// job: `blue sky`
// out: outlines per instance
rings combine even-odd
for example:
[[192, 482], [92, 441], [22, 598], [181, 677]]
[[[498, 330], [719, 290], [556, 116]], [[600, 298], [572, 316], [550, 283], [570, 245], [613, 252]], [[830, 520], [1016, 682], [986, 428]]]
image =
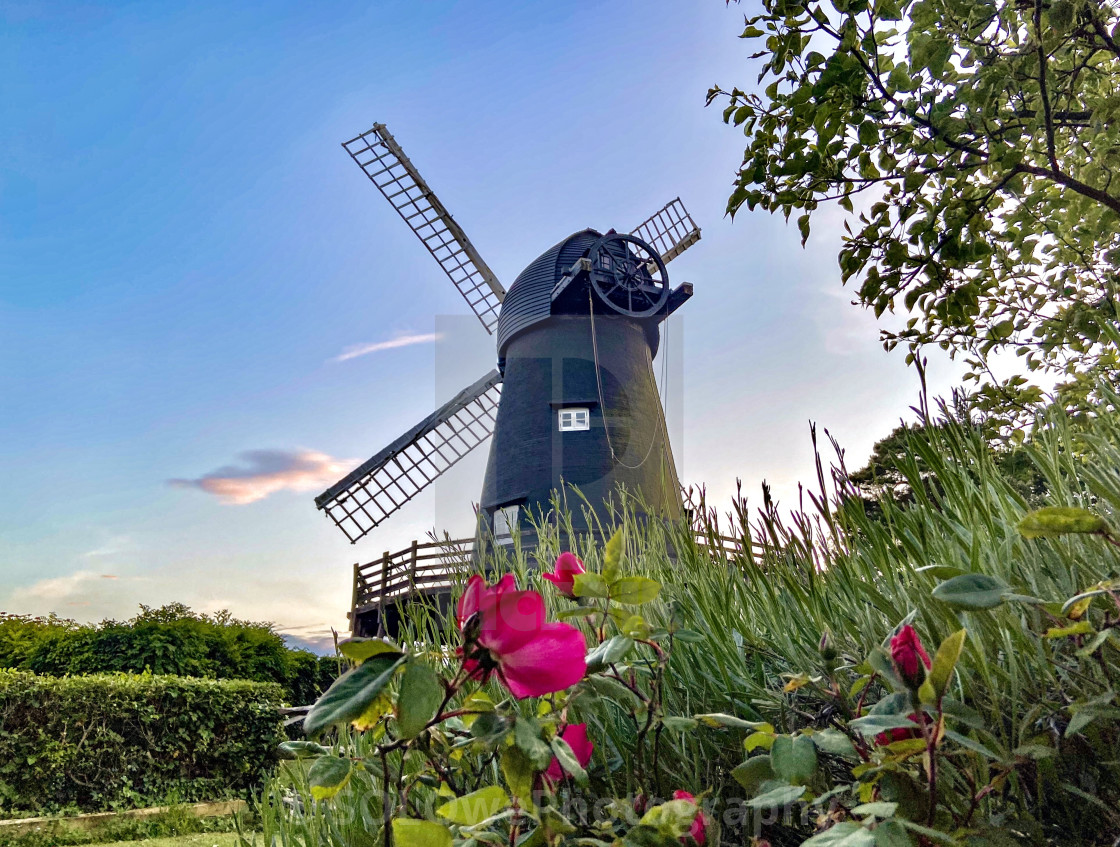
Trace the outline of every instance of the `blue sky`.
[[[748, 86], [757, 74], [738, 35], [746, 10], [717, 0], [628, 2], [128, 3], [0, 2], [0, 568], [0, 610], [97, 619], [171, 601], [263, 619], [305, 639], [345, 625], [351, 564], [405, 545], [431, 527], [467, 531], [485, 457], [483, 450], [354, 548], [312, 506], [322, 480], [364, 459], [492, 365], [493, 347], [439, 269], [338, 145], [378, 121], [385, 122], [506, 285], [543, 249], [580, 227], [628, 229], [679, 194], [703, 230], [703, 241], [669, 266], [672, 282], [693, 281], [697, 294], [670, 326], [668, 398], [682, 478], [725, 501], [740, 476], [754, 502], [763, 478], [792, 506], [798, 479], [811, 479], [810, 419], [837, 434], [855, 467], [916, 399], [917, 382], [898, 354], [882, 352], [873, 319], [851, 304], [835, 266], [840, 217], [823, 217], [806, 250], [783, 219], [743, 212], [733, 223], [722, 212], [745, 139], [703, 103], [710, 84]], [[250, 474], [254, 488], [222, 492], [202, 479]], [[404, 338], [422, 339], [339, 361], [345, 350]], [[946, 391], [957, 371], [935, 360], [932, 387]]]

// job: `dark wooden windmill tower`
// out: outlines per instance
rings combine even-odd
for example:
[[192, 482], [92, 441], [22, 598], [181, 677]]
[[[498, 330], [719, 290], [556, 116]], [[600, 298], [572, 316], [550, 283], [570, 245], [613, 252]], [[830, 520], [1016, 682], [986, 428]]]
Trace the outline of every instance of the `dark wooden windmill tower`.
[[[514, 526], [526, 527], [530, 516], [547, 516], [554, 492], [569, 493], [574, 486], [597, 511], [623, 486], [643, 499], [652, 513], [676, 517], [682, 505], [653, 365], [660, 341], [660, 324], [693, 294], [689, 283], [670, 290], [665, 264], [700, 239], [700, 231], [677, 198], [628, 234], [584, 230], [566, 237], [528, 265], [507, 292], [384, 126], [376, 123], [372, 129], [342, 145], [430, 251], [490, 334], [497, 334], [497, 369], [482, 377], [315, 499], [317, 503], [354, 543], [493, 434], [480, 503], [483, 530], [499, 536]], [[571, 508], [577, 529], [587, 529], [577, 508]]]

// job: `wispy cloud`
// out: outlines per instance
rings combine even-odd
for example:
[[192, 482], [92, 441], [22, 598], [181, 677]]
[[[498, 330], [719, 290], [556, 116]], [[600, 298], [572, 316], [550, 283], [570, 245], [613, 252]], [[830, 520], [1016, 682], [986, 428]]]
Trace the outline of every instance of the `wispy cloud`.
[[171, 479], [168, 484], [178, 487], [196, 488], [216, 496], [224, 503], [235, 505], [250, 504], [282, 490], [307, 491], [328, 486], [347, 473], [358, 460], [337, 459], [320, 452], [308, 450], [252, 450], [239, 454], [242, 465], [227, 465], [196, 479]]
[[433, 343], [443, 336], [439, 333], [429, 333], [427, 334], [412, 334], [400, 335], [395, 338], [385, 341], [355, 345], [348, 347], [331, 361], [341, 362], [381, 351], [419, 344]]
[[66, 575], [42, 579], [30, 585], [14, 587], [5, 602], [6, 606], [38, 614], [53, 611], [65, 616], [76, 616], [88, 619], [110, 614], [119, 614], [135, 607], [135, 602], [130, 598], [122, 604], [118, 602], [122, 594], [142, 593], [145, 579], [104, 573], [87, 569], [81, 569]]
[[128, 550], [131, 545], [131, 540], [129, 536], [123, 535], [118, 535], [111, 538], [104, 544], [81, 554], [81, 558], [89, 558], [112, 557]]

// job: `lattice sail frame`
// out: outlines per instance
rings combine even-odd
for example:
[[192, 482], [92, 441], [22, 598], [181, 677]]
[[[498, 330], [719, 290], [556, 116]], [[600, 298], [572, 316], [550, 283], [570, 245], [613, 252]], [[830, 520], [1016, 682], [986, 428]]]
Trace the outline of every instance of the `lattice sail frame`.
[[315, 499], [317, 508], [324, 511], [353, 543], [360, 539], [423, 490], [492, 434], [500, 395], [501, 376], [496, 369], [459, 394]]
[[457, 288], [488, 333], [493, 333], [496, 327], [498, 312], [506, 291], [468, 238], [424, 180], [384, 125], [376, 122], [370, 130], [342, 144], [344, 148], [422, 242]]
[[668, 263], [701, 239], [701, 231], [678, 197], [633, 229], [630, 234], [639, 238], [656, 249], [664, 263]]

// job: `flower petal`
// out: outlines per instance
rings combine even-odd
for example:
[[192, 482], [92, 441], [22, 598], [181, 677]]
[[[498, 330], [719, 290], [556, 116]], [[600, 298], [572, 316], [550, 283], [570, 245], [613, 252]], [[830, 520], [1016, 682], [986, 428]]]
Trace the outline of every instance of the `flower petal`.
[[484, 596], [480, 610], [481, 618], [478, 642], [493, 653], [500, 655], [517, 650], [540, 633], [545, 621], [545, 608], [543, 599], [539, 593], [532, 591], [506, 591], [502, 593], [492, 592]]
[[529, 638], [518, 648], [504, 653], [499, 651], [498, 659], [502, 677], [512, 693], [519, 698], [542, 695], [566, 689], [582, 679], [586, 672], [586, 645], [582, 631], [564, 623], [550, 623], [542, 626], [535, 637]]
[[563, 739], [571, 748], [581, 766], [586, 768], [591, 759], [594, 747], [588, 738], [586, 723], [567, 725], [561, 735]]
[[585, 570], [579, 558], [574, 554], [570, 552], [564, 552], [557, 558], [554, 569], [556, 574], [561, 575], [565, 575], [571, 577], [577, 574], [584, 573]]
[[507, 573], [493, 586], [487, 589], [490, 593], [499, 595], [506, 592], [516, 591], [517, 589], [515, 576], [511, 573]]
[[458, 603], [456, 617], [460, 631], [468, 619], [479, 610], [480, 603], [484, 593], [489, 590], [483, 578], [477, 574], [471, 576], [467, 583], [463, 594], [460, 598]]

